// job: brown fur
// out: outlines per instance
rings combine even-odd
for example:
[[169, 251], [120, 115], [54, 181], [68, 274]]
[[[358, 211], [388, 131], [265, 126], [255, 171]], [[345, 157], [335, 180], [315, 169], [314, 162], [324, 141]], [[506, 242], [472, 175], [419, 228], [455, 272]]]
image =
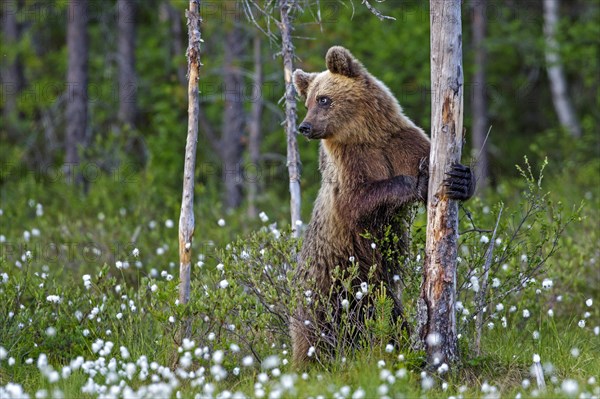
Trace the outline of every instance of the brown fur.
[[[308, 137], [321, 139], [320, 154], [320, 167], [322, 183], [299, 257], [296, 278], [301, 286], [314, 289], [317, 298], [325, 296], [336, 282], [331, 280], [331, 272], [337, 266], [348, 267], [351, 255], [359, 265], [359, 279], [366, 282], [368, 270], [374, 263], [378, 263], [375, 279], [384, 282], [389, 290], [395, 265], [382, 265], [379, 254], [374, 260], [374, 252], [370, 245], [372, 241], [361, 236], [368, 230], [376, 237], [381, 236], [383, 228], [408, 205], [422, 199], [426, 194], [426, 185], [419, 181], [419, 168], [421, 161], [429, 156], [430, 143], [423, 131], [404, 115], [400, 106], [388, 88], [373, 76], [343, 47], [331, 47], [326, 56], [327, 71], [307, 74], [301, 70], [294, 71], [294, 83], [299, 94], [305, 98], [308, 111], [304, 121], [313, 127]], [[294, 360], [298, 365], [306, 362], [308, 348], [315, 345], [318, 354], [319, 328], [324, 320], [311, 320], [309, 309], [300, 306], [291, 321]], [[325, 96], [331, 100], [329, 106], [321, 106], [318, 101]], [[303, 322], [308, 319], [312, 322], [308, 326]], [[315, 286], [309, 286], [309, 281], [315, 281]], [[397, 300], [397, 312], [401, 311]]]

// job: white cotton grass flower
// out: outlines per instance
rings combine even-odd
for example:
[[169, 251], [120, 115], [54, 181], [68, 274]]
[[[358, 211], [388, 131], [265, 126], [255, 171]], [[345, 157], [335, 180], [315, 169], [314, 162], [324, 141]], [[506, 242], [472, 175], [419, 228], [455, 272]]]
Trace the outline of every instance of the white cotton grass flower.
[[165, 222], [165, 227], [170, 229], [174, 227], [174, 223], [173, 220], [169, 219], [168, 218]]
[[531, 315], [529, 310], [528, 309], [524, 309], [522, 313], [523, 317], [524, 318], [526, 319], [530, 317], [530, 315]]
[[585, 306], [591, 307], [593, 304], [593, 300], [592, 298], [588, 298], [585, 303], [587, 305]]
[[267, 215], [263, 210], [262, 212], [260, 212], [258, 216], [259, 216], [260, 220], [264, 223], [265, 223], [269, 221], [269, 217]]
[[218, 226], [223, 227], [226, 225], [226, 221], [225, 220], [221, 218], [221, 220], [220, 218], [217, 222]]
[[582, 319], [583, 320], [579, 320], [578, 325], [580, 328], [584, 328], [586, 325], [586, 321]]
[[545, 278], [542, 282], [542, 287], [545, 289], [549, 289], [553, 287], [553, 280], [549, 279], [550, 278]]
[[138, 248], [134, 248], [132, 251], [132, 255], [137, 258], [138, 257], [139, 257], [140, 252]]
[[60, 296], [56, 295], [50, 295], [45, 299], [49, 302], [54, 303], [61, 303], [62, 300]]
[[561, 388], [562, 392], [571, 397], [575, 397], [579, 391], [578, 381], [571, 379], [565, 379], [561, 384]]
[[493, 288], [497, 288], [500, 287], [501, 283], [500, 279], [496, 278], [493, 278], [492, 281], [492, 286]]
[[484, 244], [490, 243], [488, 242], [490, 241], [488, 236], [486, 235], [482, 235], [480, 239], [480, 242]]
[[349, 308], [349, 301], [347, 299], [343, 299], [341, 303], [342, 308], [347, 309]]
[[229, 286], [229, 282], [225, 279], [224, 279], [222, 280], [221, 280], [219, 284], [220, 288], [224, 289], [228, 287]]

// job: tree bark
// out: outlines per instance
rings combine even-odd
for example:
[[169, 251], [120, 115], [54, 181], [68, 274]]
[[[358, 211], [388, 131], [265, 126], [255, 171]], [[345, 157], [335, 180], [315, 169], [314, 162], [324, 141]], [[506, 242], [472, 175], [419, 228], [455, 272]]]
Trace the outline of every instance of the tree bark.
[[117, 0], [117, 7], [118, 29], [118, 57], [119, 79], [119, 101], [118, 118], [121, 123], [133, 127], [135, 124], [136, 108], [136, 98], [137, 88], [135, 70], [135, 0]]
[[68, 182], [82, 183], [82, 174], [77, 172], [80, 160], [79, 151], [84, 142], [87, 120], [88, 42], [87, 30], [88, 12], [88, 0], [73, 0], [68, 3], [67, 30], [68, 63], [67, 80], [66, 134], [66, 172]]
[[559, 52], [560, 48], [556, 36], [557, 27], [559, 16], [559, 0], [544, 0], [544, 32], [546, 44], [545, 56], [553, 103], [561, 125], [570, 132], [573, 137], [581, 137], [581, 128], [569, 97], [568, 90], [568, 85], [565, 77]]
[[291, 37], [291, 29], [290, 12], [296, 4], [296, 0], [280, 0], [279, 5], [281, 18], [279, 22], [279, 28], [281, 33], [283, 62], [284, 68], [286, 115], [287, 157], [287, 162], [289, 178], [291, 222], [292, 233], [294, 237], [299, 237], [300, 231], [298, 224], [301, 220], [300, 171], [300, 160], [296, 136], [296, 103], [295, 90], [293, 86], [292, 80], [294, 49]]
[[486, 138], [488, 130], [488, 123], [486, 90], [487, 86], [486, 77], [486, 51], [484, 43], [486, 33], [487, 21], [486, 8], [487, 4], [487, 0], [473, 0], [472, 5], [472, 39], [474, 54], [474, 68], [472, 102], [473, 123], [472, 132], [472, 154], [476, 157], [478, 185], [481, 189], [487, 185], [489, 171], [488, 170], [489, 165]]
[[[185, 153], [182, 200], [179, 224], [179, 247], [180, 269], [179, 301], [182, 305], [188, 303], [190, 296], [191, 258], [192, 252], [191, 247], [195, 226], [195, 222], [193, 209], [194, 199], [195, 167], [198, 132], [199, 95], [198, 86], [200, 63], [200, 48], [201, 38], [200, 27], [201, 19], [199, 14], [200, 6], [200, 0], [190, 0], [187, 13], [188, 25], [188, 47], [187, 51], [188, 63], [188, 126]], [[184, 321], [181, 337], [189, 337], [191, 332], [191, 324], [189, 319]]]
[[225, 204], [228, 209], [234, 209], [239, 207], [242, 201], [242, 163], [243, 145], [242, 141], [244, 126], [243, 83], [242, 73], [240, 65], [245, 46], [244, 33], [236, 21], [232, 21], [226, 35], [224, 62], [224, 86], [225, 106], [223, 116], [223, 127], [220, 150], [223, 166], [223, 177], [225, 185]]
[[419, 302], [419, 335], [427, 354], [428, 363], [432, 366], [438, 366], [444, 363], [449, 365], [458, 359], [455, 307], [457, 242], [458, 234], [458, 203], [446, 197], [443, 187], [446, 172], [452, 164], [460, 161], [463, 129], [463, 90], [461, 0], [430, 0], [432, 112], [431, 121], [431, 146], [429, 172], [427, 235], [423, 280]]
[[17, 134], [14, 127], [14, 122], [16, 117], [17, 103], [17, 98], [22, 86], [22, 78], [19, 60], [14, 51], [16, 48], [19, 37], [19, 28], [17, 20], [18, 6], [16, 0], [7, 0], [3, 6], [2, 25], [3, 44], [7, 49], [11, 49], [11, 53], [9, 57], [2, 53], [4, 59], [0, 70], [2, 86], [2, 92], [4, 96], [3, 112], [3, 122], [7, 136], [6, 138], [16, 138]]
[[249, 172], [246, 177], [248, 190], [248, 216], [251, 218], [257, 218], [256, 200], [259, 189], [259, 185], [260, 169], [259, 165], [260, 159], [260, 150], [261, 136], [260, 132], [263, 109], [262, 89], [263, 83], [262, 52], [262, 47], [260, 34], [255, 34], [253, 44], [254, 60], [254, 78], [252, 94], [252, 105], [250, 119], [248, 125], [249, 135], [248, 146], [250, 159]]

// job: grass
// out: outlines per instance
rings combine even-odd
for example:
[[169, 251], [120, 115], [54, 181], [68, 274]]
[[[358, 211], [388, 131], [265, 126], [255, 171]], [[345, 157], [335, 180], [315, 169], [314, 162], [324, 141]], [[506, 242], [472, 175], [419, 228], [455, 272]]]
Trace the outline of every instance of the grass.
[[[297, 371], [290, 365], [289, 339], [257, 300], [246, 292], [240, 280], [255, 265], [284, 263], [298, 243], [287, 239], [283, 230], [271, 223], [288, 219], [284, 213], [277, 214], [277, 198], [268, 199], [262, 209], [272, 209], [269, 221], [248, 221], [242, 211], [222, 216], [213, 205], [217, 200], [200, 196], [194, 247], [193, 300], [189, 306], [177, 305], [177, 201], [166, 202], [141, 176], [138, 184], [119, 185], [99, 180], [85, 197], [60, 183], [43, 184], [27, 179], [3, 185], [0, 241], [0, 397], [61, 397], [180, 397], [237, 396], [260, 397], [464, 397], [600, 397], [600, 299], [597, 284], [599, 189], [583, 183], [593, 179], [594, 168], [587, 168], [572, 182], [556, 177], [555, 201], [574, 205], [585, 195], [588, 202], [577, 223], [567, 227], [560, 249], [527, 288], [504, 299], [502, 308], [490, 314], [491, 328], [484, 327], [481, 356], [472, 350], [473, 322], [466, 315], [460, 342], [462, 362], [449, 374], [426, 373], [421, 355], [405, 347], [388, 352], [381, 346], [365, 348], [343, 359]], [[475, 201], [469, 210], [480, 215], [483, 226], [493, 225], [495, 215], [480, 211], [494, 203], [494, 193], [485, 200]], [[535, 353], [540, 356], [548, 390], [540, 392], [530, 371]], [[189, 316], [194, 320], [193, 344], [175, 339], [182, 321]], [[504, 187], [502, 199], [516, 210], [519, 184]], [[471, 249], [481, 246], [478, 236], [465, 244]], [[543, 277], [553, 280], [552, 287], [542, 288]], [[274, 290], [271, 300], [276, 301], [281, 292]], [[230, 284], [224, 289], [219, 285], [224, 279]], [[52, 302], [52, 294], [61, 298], [59, 303]], [[239, 256], [246, 250], [250, 260]], [[260, 231], [253, 239], [247, 233]], [[222, 217], [226, 226], [217, 224]]]

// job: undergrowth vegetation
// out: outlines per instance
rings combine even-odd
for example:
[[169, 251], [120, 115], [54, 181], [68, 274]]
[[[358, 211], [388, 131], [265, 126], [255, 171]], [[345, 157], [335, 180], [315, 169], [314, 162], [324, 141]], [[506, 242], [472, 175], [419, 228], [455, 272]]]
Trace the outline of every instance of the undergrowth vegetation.
[[[259, 220], [248, 220], [241, 214], [220, 215], [210, 204], [215, 202], [199, 193], [197, 222], [191, 300], [186, 306], [178, 303], [177, 204], [158, 200], [142, 175], [135, 175], [136, 184], [115, 184], [113, 176], [97, 180], [85, 196], [58, 182], [42, 184], [30, 176], [3, 187], [0, 241], [0, 397], [337, 397], [480, 397], [516, 396], [600, 397], [600, 307], [598, 265], [598, 215], [600, 193], [597, 185], [580, 184], [597, 180], [598, 159], [578, 169], [556, 168], [543, 162], [533, 168], [527, 160], [519, 168], [521, 177], [461, 206], [457, 315], [462, 363], [456, 368], [424, 369], [424, 355], [413, 347], [414, 338], [392, 321], [390, 300], [381, 289], [366, 282], [354, 287], [352, 272], [341, 277], [354, 299], [369, 301], [374, 307], [358, 345], [337, 344], [334, 357], [300, 370], [292, 367], [288, 324], [298, 301], [310, 301], [311, 295], [295, 286], [292, 273], [301, 242], [290, 236], [276, 198], [265, 200]], [[373, 248], [403, 265], [397, 279], [404, 304], [407, 324], [414, 330], [424, 248], [425, 218], [422, 206], [413, 212], [412, 239], [406, 255], [386, 251], [386, 239], [373, 243]], [[337, 336], [353, 336], [352, 302], [335, 302], [331, 312], [339, 312]], [[192, 327], [192, 338], [181, 340], [178, 333], [188, 320]], [[542, 384], [535, 379], [541, 368]]]

